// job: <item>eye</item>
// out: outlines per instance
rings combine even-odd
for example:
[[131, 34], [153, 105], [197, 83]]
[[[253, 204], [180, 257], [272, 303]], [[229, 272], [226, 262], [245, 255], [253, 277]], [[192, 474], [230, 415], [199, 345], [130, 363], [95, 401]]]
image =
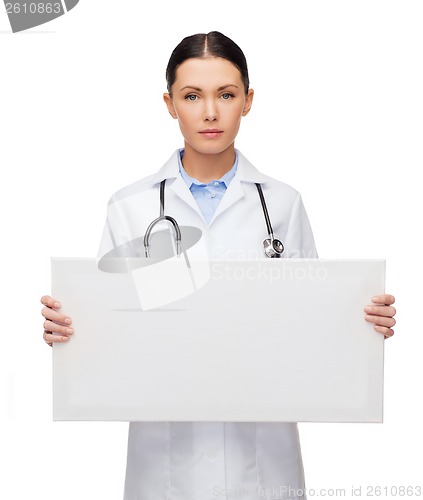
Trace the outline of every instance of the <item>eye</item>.
[[193, 94], [190, 94], [186, 96], [185, 99], [190, 101], [194, 101], [197, 100], [197, 96]]
[[234, 97], [233, 94], [229, 93], [225, 93], [220, 96], [225, 100], [228, 100], [233, 97]]

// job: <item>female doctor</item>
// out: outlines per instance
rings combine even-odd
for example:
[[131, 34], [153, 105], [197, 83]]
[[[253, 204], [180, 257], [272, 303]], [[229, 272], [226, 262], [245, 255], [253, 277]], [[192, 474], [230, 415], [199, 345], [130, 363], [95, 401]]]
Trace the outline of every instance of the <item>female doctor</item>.
[[[110, 200], [106, 223], [100, 248], [100, 256], [117, 246], [143, 236], [151, 221], [158, 217], [161, 183], [164, 211], [182, 224], [199, 227], [206, 238], [210, 258], [264, 258], [263, 240], [268, 240], [268, 253], [286, 257], [317, 257], [313, 236], [300, 194], [293, 188], [260, 172], [233, 146], [242, 120], [251, 110], [254, 92], [249, 87], [247, 64], [243, 52], [234, 42], [218, 31], [186, 37], [173, 51], [166, 70], [167, 90], [163, 97], [169, 113], [179, 124], [184, 140], [184, 148], [176, 151], [158, 172], [118, 191]], [[127, 463], [124, 500], [184, 500], [241, 499], [245, 500], [303, 498], [305, 485], [297, 423], [181, 422], [131, 422], [129, 430]], [[49, 344], [69, 341], [73, 333], [71, 318], [61, 311], [61, 304], [49, 295], [41, 298], [45, 340]], [[372, 298], [372, 305], [364, 307], [365, 319], [374, 324], [374, 331], [386, 338], [393, 335], [395, 308], [393, 295], [384, 294]], [[211, 304], [209, 321], [216, 321], [216, 328], [221, 328], [218, 313]], [[170, 222], [160, 221], [172, 229]]]

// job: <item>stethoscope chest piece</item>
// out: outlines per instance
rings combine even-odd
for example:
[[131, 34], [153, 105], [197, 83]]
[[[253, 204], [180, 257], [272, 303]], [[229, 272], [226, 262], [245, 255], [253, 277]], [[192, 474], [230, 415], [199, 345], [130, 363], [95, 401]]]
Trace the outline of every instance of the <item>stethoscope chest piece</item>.
[[281, 241], [277, 239], [272, 238], [268, 238], [263, 241], [264, 251], [266, 256], [270, 258], [280, 258], [284, 250], [284, 247]]

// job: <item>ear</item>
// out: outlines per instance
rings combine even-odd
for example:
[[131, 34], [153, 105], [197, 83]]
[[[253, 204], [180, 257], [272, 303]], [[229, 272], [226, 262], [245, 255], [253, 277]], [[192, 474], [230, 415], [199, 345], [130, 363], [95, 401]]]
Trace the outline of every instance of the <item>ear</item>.
[[175, 119], [177, 119], [177, 115], [174, 108], [172, 99], [169, 94], [170, 93], [164, 93], [163, 95], [163, 99], [168, 109], [169, 114]]
[[251, 108], [253, 100], [254, 95], [254, 91], [253, 89], [249, 89], [247, 94], [244, 106], [243, 113], [242, 111], [242, 116], [246, 116], [249, 112]]

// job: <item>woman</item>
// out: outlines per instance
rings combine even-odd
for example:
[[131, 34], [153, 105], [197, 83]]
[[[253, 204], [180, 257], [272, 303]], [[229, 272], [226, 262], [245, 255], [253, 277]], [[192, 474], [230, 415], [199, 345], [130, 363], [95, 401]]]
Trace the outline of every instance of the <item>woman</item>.
[[[173, 50], [166, 72], [168, 92], [163, 95], [170, 116], [178, 120], [184, 140], [184, 148], [176, 151], [159, 172], [117, 192], [109, 203], [107, 221], [100, 249], [101, 256], [118, 245], [139, 238], [151, 221], [151, 206], [157, 207], [161, 180], [166, 180], [166, 208], [177, 219], [200, 228], [206, 237], [210, 257], [263, 257], [262, 242], [267, 236], [256, 183], [261, 185], [272, 221], [274, 231], [284, 243], [283, 257], [317, 257], [313, 236], [299, 193], [285, 184], [260, 173], [233, 145], [242, 120], [251, 110], [254, 93], [249, 87], [247, 64], [241, 49], [230, 39], [218, 32], [188, 36]], [[125, 494], [125, 500], [209, 500], [217, 497], [256, 500], [266, 495], [270, 498], [303, 498], [304, 478], [297, 423], [177, 422], [139, 422], [130, 424]], [[71, 319], [60, 312], [61, 304], [50, 296], [44, 296], [41, 300], [44, 305], [44, 340], [48, 343], [68, 341], [72, 337]], [[394, 296], [385, 294], [372, 299], [374, 305], [365, 307], [366, 319], [374, 324], [374, 329], [386, 337], [393, 336]], [[222, 223], [233, 226], [232, 237], [222, 237]]]

